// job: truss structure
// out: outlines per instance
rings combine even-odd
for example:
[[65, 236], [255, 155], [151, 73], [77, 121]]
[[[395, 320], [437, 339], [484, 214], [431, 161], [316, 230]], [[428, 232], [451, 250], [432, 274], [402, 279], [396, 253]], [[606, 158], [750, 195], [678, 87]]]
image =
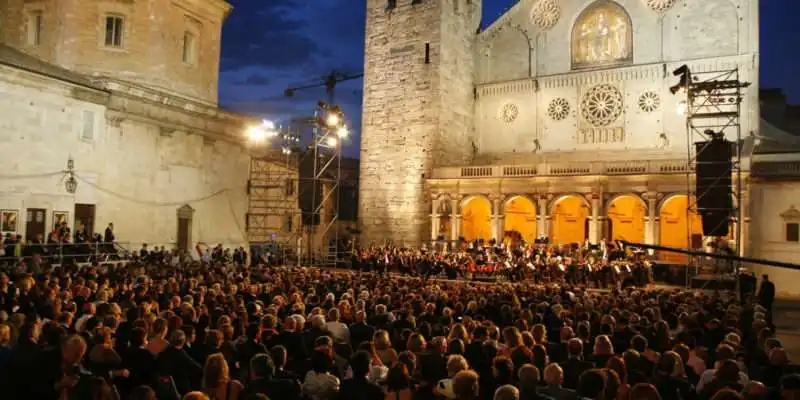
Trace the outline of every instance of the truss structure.
[[[733, 201], [733, 208], [718, 211], [728, 213], [729, 220], [721, 222], [731, 224], [733, 250], [741, 256], [741, 239], [742, 203], [742, 180], [741, 161], [743, 145], [740, 120], [743, 95], [742, 90], [750, 84], [741, 82], [738, 68], [719, 71], [698, 72], [688, 71], [688, 84], [681, 89], [686, 96], [685, 105], [687, 138], [686, 139], [687, 166], [685, 179], [688, 198], [686, 213], [688, 243], [692, 244], [698, 241], [693, 237], [692, 220], [693, 215], [697, 215], [697, 202], [713, 190], [723, 190], [732, 191]], [[706, 148], [714, 135], [722, 136], [734, 145], [730, 174], [733, 187], [723, 184], [722, 175], [704, 191], [697, 194], [695, 186], [697, 159]], [[731, 267], [716, 265], [701, 257], [692, 256], [689, 260], [686, 285], [690, 286], [694, 274], [706, 273], [713, 276], [706, 283], [717, 281], [723, 278], [722, 273]], [[733, 264], [733, 271], [738, 272], [739, 262]], [[694, 143], [706, 143], [696, 147]]]
[[251, 157], [248, 185], [248, 212], [246, 216], [246, 229], [250, 246], [259, 246], [277, 256], [283, 264], [294, 263], [296, 260], [298, 241], [301, 230], [301, 212], [298, 200], [299, 173], [297, 158], [294, 154], [287, 154], [278, 149], [266, 149], [265, 153]]
[[341, 164], [342, 154], [342, 145], [341, 140], [337, 135], [337, 130], [325, 125], [325, 117], [335, 106], [320, 102], [315, 112], [315, 123], [312, 130], [312, 137], [310, 149], [306, 153], [307, 158], [302, 161], [301, 174], [305, 188], [304, 195], [311, 197], [303, 211], [304, 215], [303, 221], [307, 228], [308, 248], [306, 261], [312, 265], [322, 265], [335, 266], [338, 260], [338, 230], [340, 191], [342, 172]]

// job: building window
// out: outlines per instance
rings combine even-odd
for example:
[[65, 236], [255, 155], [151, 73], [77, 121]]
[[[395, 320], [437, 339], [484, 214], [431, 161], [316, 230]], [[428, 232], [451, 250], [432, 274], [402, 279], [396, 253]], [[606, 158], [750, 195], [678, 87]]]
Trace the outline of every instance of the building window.
[[117, 48], [123, 48], [124, 26], [124, 18], [121, 16], [107, 16], [105, 20], [105, 38], [104, 43], [106, 47]]
[[790, 223], [786, 223], [786, 242], [800, 242], [800, 224], [794, 222]]
[[184, 34], [183, 44], [182, 59], [184, 63], [193, 64], [197, 61], [196, 41], [197, 42], [195, 34], [191, 32], [187, 31]]
[[295, 187], [294, 182], [292, 179], [287, 179], [285, 183], [285, 195], [288, 196], [293, 196], [295, 191]]
[[95, 122], [95, 115], [94, 111], [88, 110], [84, 110], [82, 114], [82, 126], [80, 138], [84, 140], [94, 140]]
[[29, 16], [27, 29], [28, 37], [28, 44], [32, 46], [40, 46], [42, 39], [42, 35], [44, 20], [42, 11], [38, 10], [36, 11], [32, 11]]
[[293, 230], [293, 217], [290, 215], [289, 215], [285, 217], [285, 222], [284, 224], [285, 232], [292, 232]]

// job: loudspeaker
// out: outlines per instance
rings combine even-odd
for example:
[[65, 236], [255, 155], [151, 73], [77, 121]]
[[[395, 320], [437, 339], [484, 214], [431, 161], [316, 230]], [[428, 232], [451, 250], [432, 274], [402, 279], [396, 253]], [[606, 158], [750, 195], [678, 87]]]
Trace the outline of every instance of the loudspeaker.
[[726, 236], [729, 231], [729, 220], [733, 211], [732, 184], [732, 171], [733, 143], [723, 139], [712, 139], [711, 141], [695, 143], [696, 149], [696, 182], [697, 212], [701, 215], [704, 236]]
[[729, 235], [730, 212], [707, 212], [701, 214], [703, 234], [706, 236], [710, 236], [723, 237]]

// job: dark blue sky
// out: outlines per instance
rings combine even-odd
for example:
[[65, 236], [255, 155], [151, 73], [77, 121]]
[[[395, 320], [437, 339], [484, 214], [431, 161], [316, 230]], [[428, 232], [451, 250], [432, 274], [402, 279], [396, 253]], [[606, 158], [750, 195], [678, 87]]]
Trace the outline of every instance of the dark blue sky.
[[[300, 91], [291, 100], [283, 97], [283, 90], [291, 85], [312, 83], [333, 69], [356, 72], [362, 70], [365, 14], [365, 0], [228, 0], [234, 5], [234, 11], [226, 22], [223, 34], [220, 92], [221, 104], [227, 109], [277, 120], [293, 116], [310, 115], [317, 100], [325, 98], [324, 88]], [[800, 63], [800, 32], [795, 18], [800, 15], [800, 0], [761, 0], [761, 87], [782, 87], [792, 102], [800, 103], [800, 81], [797, 67]], [[344, 109], [356, 134], [360, 130], [361, 80], [355, 80], [338, 85], [336, 100]], [[483, 0], [483, 26], [490, 23], [519, 0]], [[357, 134], [345, 153], [351, 156], [358, 156], [358, 139]]]

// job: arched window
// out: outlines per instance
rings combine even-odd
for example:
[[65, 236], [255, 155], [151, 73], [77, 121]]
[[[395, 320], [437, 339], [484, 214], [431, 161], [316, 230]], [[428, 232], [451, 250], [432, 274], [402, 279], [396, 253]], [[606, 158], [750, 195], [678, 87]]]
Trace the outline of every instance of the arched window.
[[633, 59], [632, 24], [628, 13], [616, 2], [609, 0], [598, 0], [586, 8], [578, 17], [573, 25], [571, 43], [572, 65], [573, 69], [593, 68], [621, 64], [630, 64]]

